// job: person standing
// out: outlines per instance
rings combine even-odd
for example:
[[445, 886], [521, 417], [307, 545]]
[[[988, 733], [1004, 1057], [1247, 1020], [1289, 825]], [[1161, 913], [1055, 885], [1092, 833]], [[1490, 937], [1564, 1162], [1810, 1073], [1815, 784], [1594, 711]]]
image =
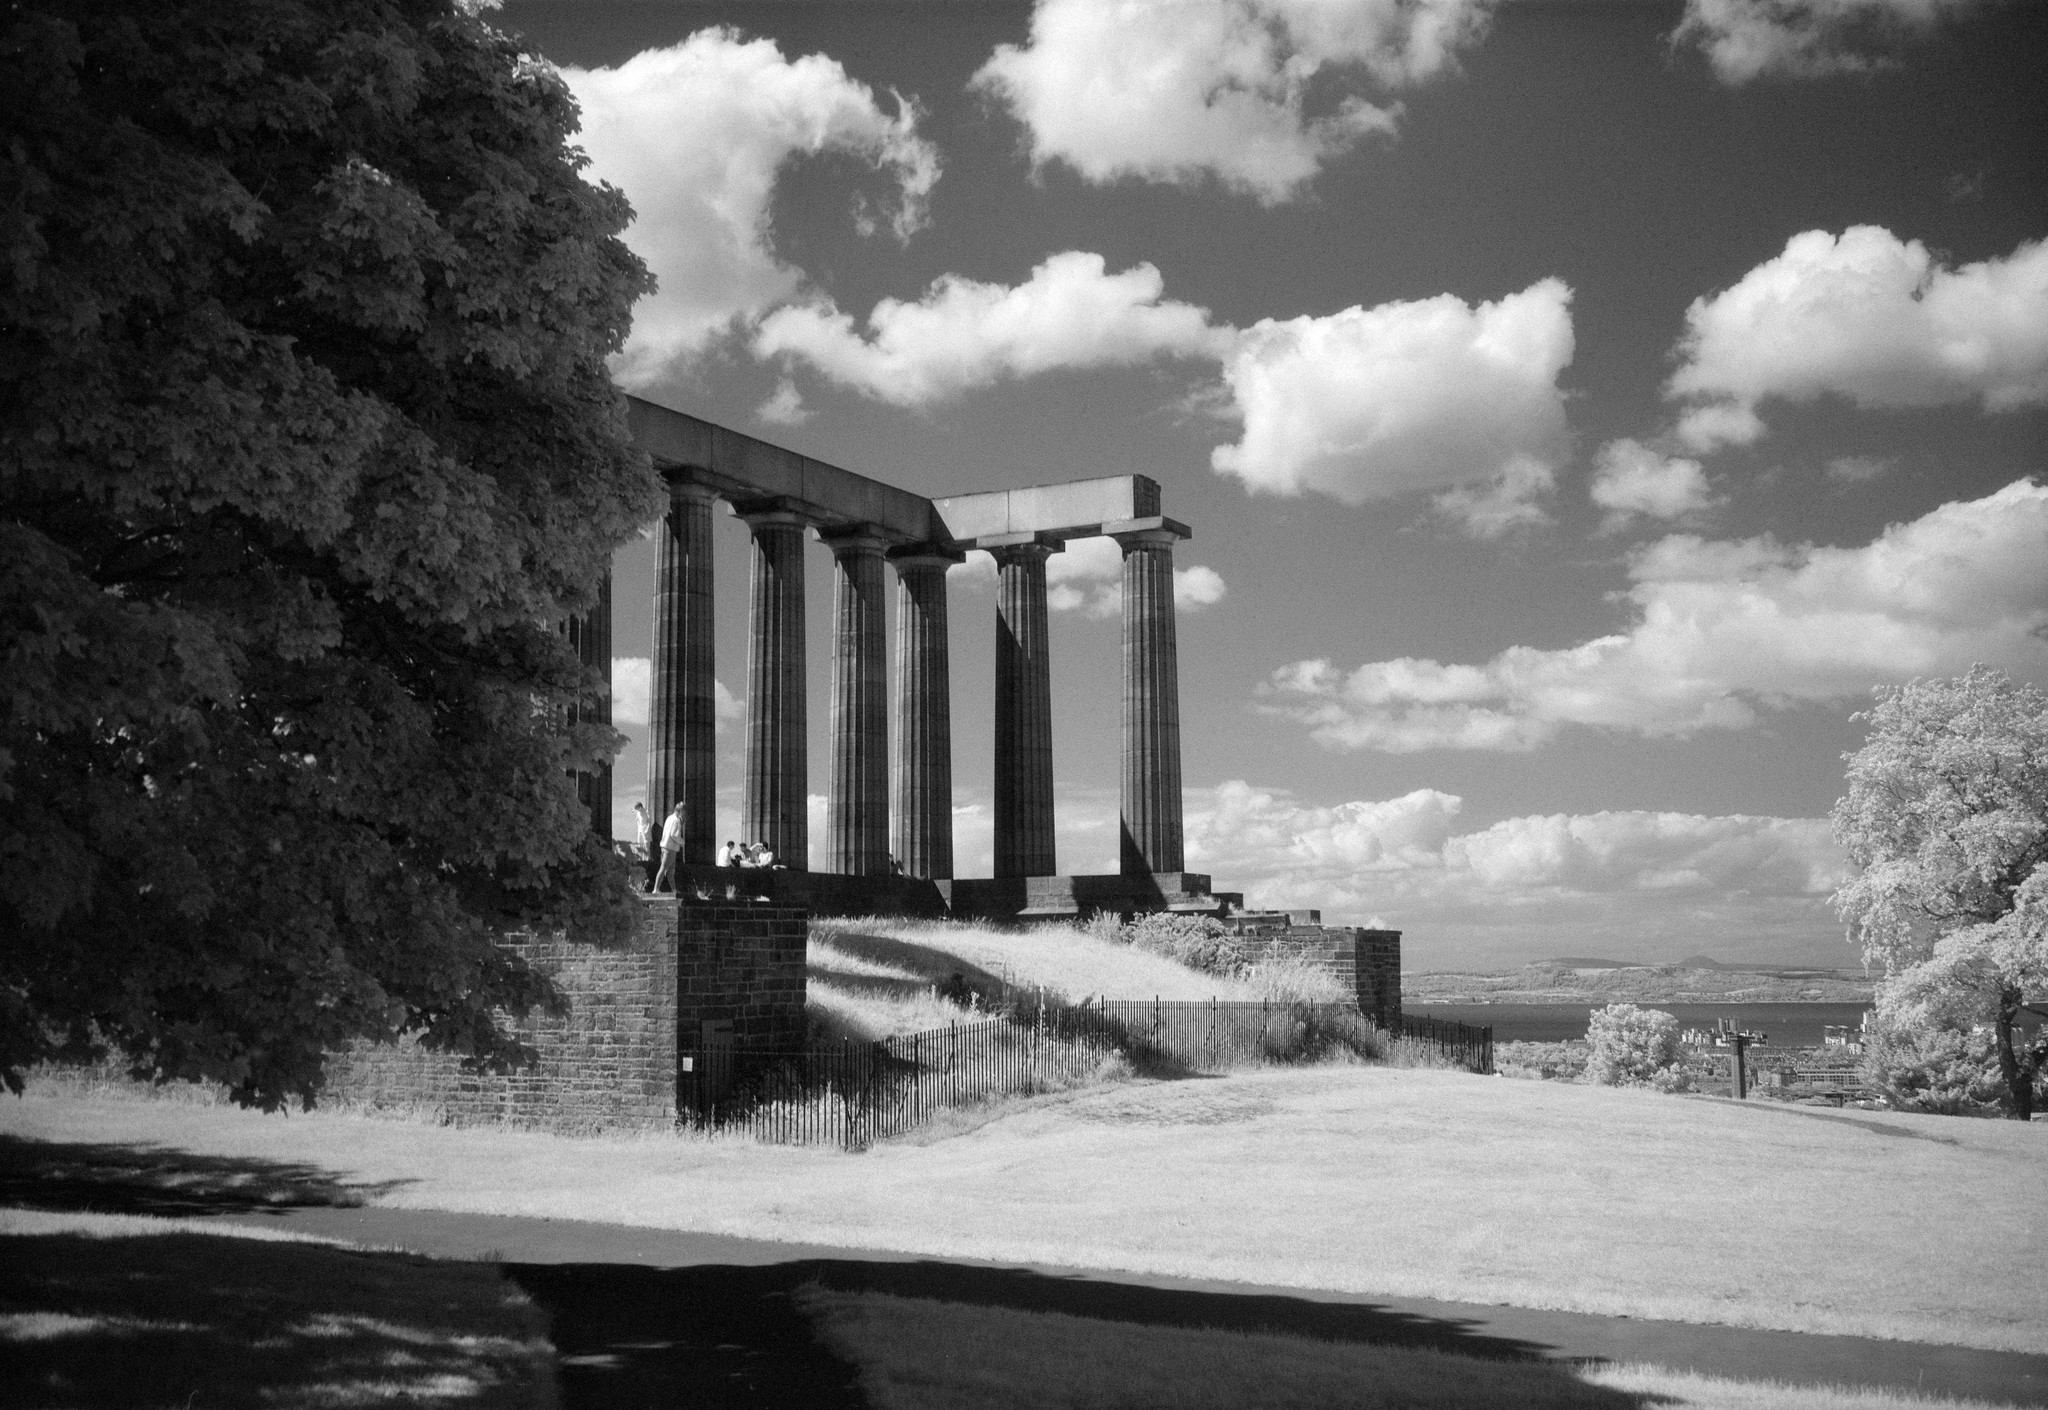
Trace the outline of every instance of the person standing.
[[662, 860], [650, 891], [659, 892], [664, 881], [669, 881], [671, 892], [675, 889], [673, 878], [683, 844], [683, 822], [684, 802], [678, 798], [664, 824], [661, 837]]
[[635, 817], [635, 855], [642, 867], [646, 890], [652, 891], [659, 868], [659, 854], [656, 848], [654, 823], [648, 813], [644, 802], [636, 802], [633, 806]]

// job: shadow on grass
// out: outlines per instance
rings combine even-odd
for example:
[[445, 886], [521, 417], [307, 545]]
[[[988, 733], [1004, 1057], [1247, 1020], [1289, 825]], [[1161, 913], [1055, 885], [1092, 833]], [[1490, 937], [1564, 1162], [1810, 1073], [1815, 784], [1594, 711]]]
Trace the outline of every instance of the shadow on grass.
[[128, 1214], [167, 1217], [254, 1213], [308, 1205], [354, 1207], [405, 1182], [349, 1185], [320, 1167], [243, 1157], [210, 1156], [147, 1143], [109, 1144], [43, 1141], [0, 1135], [0, 1205], [49, 1211]]
[[[858, 959], [904, 971], [919, 977], [908, 982], [870, 977], [877, 985], [906, 985], [912, 990], [944, 983], [957, 973], [986, 1009], [998, 1003], [1006, 987], [1003, 978], [945, 951], [903, 940], [855, 931], [830, 930], [816, 933], [814, 941]], [[850, 986], [864, 982], [861, 977], [821, 970], [832, 982]], [[876, 992], [904, 992], [877, 988]]]
[[[888, 1337], [849, 1323], [846, 1310], [916, 1298], [908, 1320], [924, 1392], [900, 1403], [964, 1406], [1055, 1403], [1111, 1406], [1272, 1404], [1270, 1379], [1298, 1360], [1349, 1347], [1366, 1382], [1383, 1366], [1384, 1396], [1367, 1382], [1348, 1387], [1336, 1402], [1348, 1405], [1554, 1406], [1564, 1410], [1643, 1410], [1664, 1400], [1588, 1385], [1539, 1345], [1487, 1334], [1464, 1322], [1419, 1316], [1363, 1304], [1332, 1304], [1278, 1295], [1175, 1290], [944, 1263], [803, 1260], [765, 1266], [704, 1266], [656, 1271], [610, 1264], [508, 1265], [507, 1272], [550, 1314], [565, 1406], [606, 1408], [652, 1405], [857, 1407], [869, 1404], [860, 1381], [890, 1385]], [[1037, 1381], [985, 1348], [1035, 1343], [1043, 1354], [1028, 1364], [1070, 1360], [1097, 1368], [1078, 1399]], [[948, 1341], [944, 1327], [964, 1316], [995, 1328], [979, 1345]], [[1415, 1397], [1417, 1381], [1441, 1385], [1444, 1395]], [[1166, 1354], [1133, 1355], [1164, 1337]], [[1006, 1381], [1007, 1396], [992, 1393], [989, 1378]], [[1219, 1384], [1217, 1362], [1231, 1368]]]
[[0, 1298], [0, 1342], [6, 1362], [0, 1401], [60, 1409], [124, 1410], [128, 1407], [425, 1404], [456, 1410], [538, 1410], [556, 1404], [544, 1316], [495, 1265], [439, 1262], [411, 1255], [361, 1252], [314, 1244], [189, 1233], [110, 1236], [63, 1233], [8, 1236], [0, 1244], [9, 1271]]

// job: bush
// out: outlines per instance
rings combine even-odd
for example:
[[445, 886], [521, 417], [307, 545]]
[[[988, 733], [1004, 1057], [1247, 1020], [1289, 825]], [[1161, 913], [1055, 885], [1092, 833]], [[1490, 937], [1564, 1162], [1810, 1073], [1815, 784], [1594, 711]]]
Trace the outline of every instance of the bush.
[[1120, 929], [1133, 947], [1158, 954], [1191, 969], [1228, 978], [1241, 977], [1250, 967], [1252, 956], [1240, 938], [1212, 917], [1175, 915], [1165, 912], [1142, 914]]
[[1609, 1086], [1648, 1086], [1667, 1093], [1689, 1090], [1692, 1082], [1680, 1048], [1678, 1020], [1667, 1012], [1617, 1002], [1591, 1013], [1586, 1039], [1590, 1046], [1584, 1081]]
[[1998, 1068], [1993, 1035], [1988, 1031], [1960, 1031], [1953, 1029], [1920, 1029], [1886, 1021], [1881, 1012], [1873, 1015], [1868, 1028], [1863, 1068], [1865, 1079], [1898, 1110], [1948, 1115], [2001, 1116], [2009, 1098]]
[[1521, 1041], [1502, 1042], [1495, 1045], [1495, 1070], [1503, 1076], [1541, 1080], [1579, 1081], [1584, 1074], [1587, 1062], [1588, 1046], [1584, 1039], [1552, 1043]]

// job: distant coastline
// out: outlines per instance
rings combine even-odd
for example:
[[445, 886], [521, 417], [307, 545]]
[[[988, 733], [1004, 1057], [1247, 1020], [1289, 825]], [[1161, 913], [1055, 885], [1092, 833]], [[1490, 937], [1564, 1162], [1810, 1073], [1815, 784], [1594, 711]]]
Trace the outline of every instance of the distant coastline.
[[1402, 998], [1418, 1003], [1547, 1004], [1580, 1002], [1681, 1003], [1869, 1003], [1873, 1000], [1874, 980], [1855, 969], [1778, 968], [1740, 969], [1695, 959], [1669, 965], [1639, 965], [1594, 959], [1567, 958], [1534, 963], [1512, 971], [1491, 973], [1458, 971], [1403, 973]]

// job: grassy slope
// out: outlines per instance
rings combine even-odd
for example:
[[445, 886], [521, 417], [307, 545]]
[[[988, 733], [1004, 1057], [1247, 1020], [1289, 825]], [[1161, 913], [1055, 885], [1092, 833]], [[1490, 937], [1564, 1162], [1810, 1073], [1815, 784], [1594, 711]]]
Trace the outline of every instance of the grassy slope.
[[887, 918], [865, 918], [824, 923], [814, 926], [814, 937], [828, 937], [832, 948], [920, 975], [925, 983], [939, 983], [958, 970], [970, 982], [992, 989], [1005, 980], [1016, 987], [1043, 986], [1077, 1002], [1094, 994], [1113, 999], [1258, 1000], [1263, 992], [1254, 986], [1198, 972], [1131, 946], [1097, 939], [1071, 927], [1050, 924], [1014, 931], [949, 922], [926, 922]]
[[56, 1141], [147, 1143], [313, 1165], [383, 1190], [375, 1203], [578, 1218], [1021, 1262], [1136, 1271], [2048, 1351], [2048, 1220], [2037, 1194], [2048, 1126], [1868, 1113], [1830, 1113], [1423, 1071], [1334, 1067], [1169, 1084], [1135, 1083], [1053, 1098], [942, 1144], [885, 1146], [860, 1156], [668, 1137], [574, 1140], [500, 1130], [448, 1130], [317, 1114], [283, 1119], [167, 1103], [42, 1097], [0, 1103], [0, 1129]]

